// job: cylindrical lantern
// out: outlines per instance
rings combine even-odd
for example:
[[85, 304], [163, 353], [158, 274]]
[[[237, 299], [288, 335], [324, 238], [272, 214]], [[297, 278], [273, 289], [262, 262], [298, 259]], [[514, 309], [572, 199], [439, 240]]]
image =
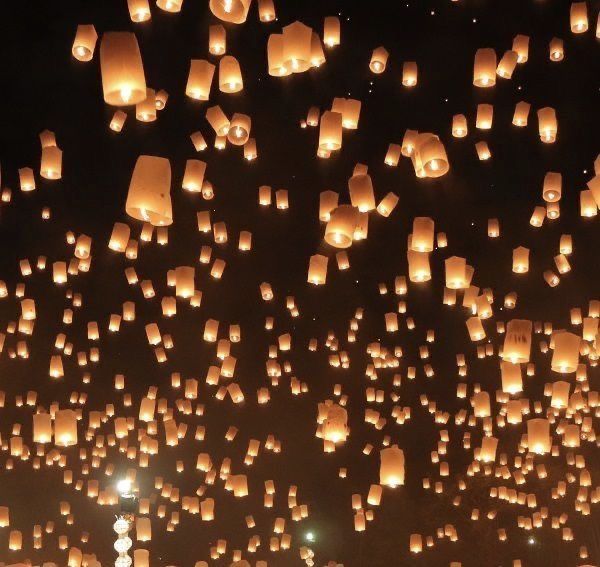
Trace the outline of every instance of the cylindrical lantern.
[[160, 157], [141, 155], [137, 159], [130, 183], [126, 206], [126, 213], [135, 219], [148, 222], [155, 226], [163, 226], [170, 225], [173, 221], [170, 193], [171, 175], [171, 167], [168, 159]]

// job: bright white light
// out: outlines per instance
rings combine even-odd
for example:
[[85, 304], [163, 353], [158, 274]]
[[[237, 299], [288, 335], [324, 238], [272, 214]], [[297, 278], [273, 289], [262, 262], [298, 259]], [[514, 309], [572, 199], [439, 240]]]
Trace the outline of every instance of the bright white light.
[[123, 479], [117, 482], [117, 488], [118, 492], [122, 495], [131, 493], [131, 482], [127, 479]]
[[305, 539], [310, 542], [313, 542], [315, 539], [315, 534], [311, 531], [310, 531], [305, 534]]
[[528, 540], [528, 543], [531, 545], [535, 544], [535, 539], [532, 537], [531, 536]]

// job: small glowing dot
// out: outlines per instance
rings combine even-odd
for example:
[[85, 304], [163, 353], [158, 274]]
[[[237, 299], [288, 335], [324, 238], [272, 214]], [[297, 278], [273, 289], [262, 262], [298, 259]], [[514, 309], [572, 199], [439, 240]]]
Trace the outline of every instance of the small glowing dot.
[[312, 542], [315, 540], [315, 536], [313, 532], [310, 531], [306, 533], [305, 538], [307, 541]]

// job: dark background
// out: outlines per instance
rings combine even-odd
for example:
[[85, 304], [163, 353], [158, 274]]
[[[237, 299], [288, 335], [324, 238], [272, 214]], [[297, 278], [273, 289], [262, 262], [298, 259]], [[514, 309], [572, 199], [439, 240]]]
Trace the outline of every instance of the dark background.
[[[315, 532], [316, 565], [334, 559], [348, 566], [443, 565], [458, 559], [465, 565], [508, 565], [516, 557], [528, 565], [575, 565], [578, 546], [586, 543], [592, 559], [599, 560], [598, 514], [582, 519], [573, 509], [573, 496], [553, 504], [549, 490], [565, 471], [564, 459], [547, 459], [552, 479], [525, 487], [553, 512], [568, 511], [577, 541], [561, 544], [559, 530], [536, 530], [536, 545], [527, 545], [529, 534], [515, 528], [515, 514], [528, 514], [487, 498], [490, 480], [472, 480], [462, 508], [452, 507], [452, 489], [473, 456], [461, 446], [463, 430], [449, 423], [451, 480], [442, 498], [421, 489], [423, 475], [437, 479], [438, 467], [429, 462], [441, 429], [418, 403], [421, 392], [451, 413], [470, 404], [456, 398], [456, 352], [468, 354], [470, 384], [479, 383], [493, 395], [500, 386], [497, 358], [478, 360], [464, 324], [465, 311], [442, 306], [443, 258], [463, 255], [475, 269], [474, 285], [494, 288], [496, 320], [521, 317], [569, 325], [569, 309], [598, 297], [598, 220], [579, 218], [579, 192], [592, 175], [598, 149], [598, 43], [595, 32], [598, 2], [588, 2], [591, 29], [584, 35], [571, 35], [567, 1], [299, 2], [276, 2], [278, 22], [260, 24], [254, 5], [244, 26], [227, 26], [227, 52], [240, 59], [245, 89], [237, 95], [223, 95], [214, 84], [211, 99], [226, 111], [250, 113], [260, 158], [248, 165], [238, 147], [196, 155], [188, 134], [200, 129], [211, 146], [212, 134], [203, 114], [208, 104], [191, 101], [184, 94], [190, 58], [207, 58], [208, 23], [215, 23], [204, 1], [186, 0], [179, 16], [152, 7], [152, 22], [132, 25], [124, 1], [66, 1], [6, 4], [0, 24], [0, 157], [3, 187], [13, 188], [13, 201], [0, 207], [0, 274], [13, 296], [0, 301], [1, 330], [20, 315], [13, 287], [22, 280], [17, 261], [48, 256], [48, 270], [26, 279], [27, 296], [36, 298], [38, 314], [28, 360], [8, 359], [7, 348], [23, 337], [8, 336], [0, 361], [0, 388], [7, 393], [6, 407], [0, 410], [0, 432], [4, 444], [15, 422], [23, 424], [23, 437], [30, 440], [31, 408], [15, 408], [13, 397], [37, 389], [39, 405], [67, 404], [71, 391], [89, 392], [88, 410], [114, 401], [118, 415], [136, 415], [139, 398], [154, 384], [172, 405], [178, 394], [170, 388], [170, 372], [199, 379], [203, 418], [175, 416], [190, 424], [187, 439], [176, 449], [163, 448], [148, 469], [138, 469], [141, 495], [151, 494], [154, 476], [162, 475], [191, 495], [203, 480], [194, 469], [197, 452], [209, 451], [218, 467], [224, 456], [232, 456], [234, 472], [246, 472], [242, 463], [248, 440], [274, 434], [284, 445], [280, 456], [263, 450], [249, 470], [250, 497], [240, 502], [218, 484], [206, 493], [216, 499], [216, 522], [206, 523], [183, 512], [175, 533], [165, 533], [166, 520], [153, 520], [152, 565], [187, 565], [208, 557], [208, 547], [221, 537], [229, 540], [228, 551], [245, 548], [251, 533], [262, 535], [259, 557], [276, 566], [300, 565], [297, 548], [307, 530]], [[11, 507], [11, 528], [24, 532], [24, 553], [6, 556], [8, 529], [0, 530], [0, 561], [27, 557], [64, 564], [66, 555], [57, 551], [56, 534], [68, 534], [74, 546], [81, 531], [90, 531], [90, 543], [81, 547], [109, 565], [113, 557], [111, 519], [114, 509], [100, 508], [65, 485], [59, 468], [32, 472], [30, 462], [16, 462], [13, 472], [0, 472], [0, 503]], [[149, 87], [169, 91], [168, 105], [154, 124], [139, 124], [131, 110], [121, 135], [107, 129], [114, 109], [103, 104], [98, 55], [87, 65], [71, 58], [71, 44], [78, 23], [93, 23], [98, 31], [136, 30]], [[149, 302], [127, 284], [122, 271], [130, 262], [105, 248], [115, 221], [131, 222], [133, 239], [139, 237], [140, 224], [125, 217], [124, 204], [133, 166], [139, 154], [160, 155], [171, 159], [174, 220], [166, 247], [141, 243], [135, 271], [154, 282], [158, 297]], [[351, 270], [339, 273], [317, 217], [319, 192], [333, 188], [347, 202], [346, 183], [357, 160], [369, 165], [378, 200], [393, 190], [401, 199], [390, 218], [370, 215], [369, 238], [350, 249]], [[407, 272], [406, 242], [414, 216], [431, 216], [450, 241], [446, 252], [432, 254], [433, 282], [409, 286], [408, 312], [417, 322], [416, 331], [386, 335], [383, 314], [396, 308], [397, 296], [379, 296], [377, 285]], [[336, 14], [342, 19], [342, 46], [326, 51], [327, 63], [317, 70], [281, 79], [266, 74], [267, 35], [298, 18], [321, 34], [323, 17]], [[382, 433], [364, 423], [365, 386], [392, 390], [393, 370], [380, 371], [378, 383], [365, 381], [366, 344], [379, 338], [387, 346], [402, 345], [405, 354], [398, 372], [417, 365], [418, 379], [402, 383], [400, 406], [412, 405], [413, 418], [402, 427], [389, 420]], [[220, 337], [230, 322], [242, 324], [242, 342], [232, 348], [246, 401], [241, 407], [215, 400], [203, 377], [214, 362], [214, 347], [200, 340], [206, 318], [221, 320]], [[386, 433], [404, 449], [407, 460], [407, 486], [386, 494], [365, 534], [353, 531], [350, 498], [378, 481], [378, 450]], [[416, 180], [409, 159], [390, 169], [382, 163], [389, 143], [400, 143], [407, 128], [440, 134], [450, 158], [451, 172], [438, 180]], [[342, 152], [326, 161], [315, 157], [319, 129], [298, 128], [310, 105], [328, 109], [334, 96], [362, 99], [359, 130], [344, 132]], [[69, 287], [83, 294], [84, 305], [67, 331], [61, 323], [65, 291], [51, 284], [51, 263], [72, 255], [64, 236], [67, 230], [93, 237], [92, 271], [70, 280]], [[499, 59], [518, 33], [531, 35], [529, 61], [490, 90], [472, 87], [473, 56], [478, 47], [494, 47]], [[284, 375], [268, 406], [257, 406], [255, 390], [268, 384], [264, 368], [268, 347], [283, 332], [293, 333], [292, 365], [294, 375], [309, 385], [309, 394], [293, 398]], [[333, 455], [323, 454], [321, 441], [315, 438], [317, 403], [331, 397], [335, 382], [349, 395], [350, 439]], [[66, 358], [64, 380], [49, 381], [48, 364], [57, 332], [67, 332], [76, 352], [87, 349], [86, 321], [100, 322], [101, 363], [82, 369]], [[160, 320], [160, 296], [167, 294], [166, 269], [196, 264], [197, 287], [205, 293], [200, 311], [178, 302], [178, 317]], [[197, 261], [201, 245], [213, 242], [196, 230], [196, 211], [210, 208], [212, 219], [227, 222], [229, 245], [213, 245], [213, 256], [228, 261], [222, 281], [215, 282]], [[268, 554], [268, 539], [275, 516], [287, 516], [287, 488], [298, 484], [298, 501], [309, 505], [310, 517], [299, 525], [288, 519], [286, 531], [293, 534], [294, 551]], [[535, 230], [528, 224], [547, 170], [563, 174], [561, 217]], [[39, 178], [39, 131], [52, 129], [63, 152], [63, 179], [52, 183]], [[217, 196], [210, 203], [180, 189], [186, 158], [204, 159]], [[553, 290], [544, 283], [541, 273], [550, 267], [562, 233], [574, 235], [573, 271]], [[442, 541], [418, 558], [408, 555], [409, 534], [432, 534], [447, 522], [457, 526], [460, 541]], [[158, 365], [144, 335], [144, 324], [153, 320], [176, 340], [167, 364]], [[547, 146], [538, 139], [536, 109], [547, 105], [556, 108], [559, 123], [558, 142]], [[262, 183], [289, 190], [291, 209], [258, 208], [256, 191]], [[317, 251], [331, 256], [326, 286], [315, 288], [305, 283], [309, 257]], [[331, 329], [351, 358], [350, 370], [332, 369], [322, 345]], [[119, 335], [106, 334], [108, 319], [127, 300], [136, 300], [137, 322], [123, 323]], [[525, 396], [542, 400], [543, 383], [550, 379], [548, 359], [534, 349], [540, 366], [537, 378], [527, 380]], [[436, 341], [430, 348], [437, 377], [426, 380], [418, 357], [427, 329], [436, 329]], [[511, 274], [512, 249], [521, 244], [531, 249], [531, 270], [525, 277]], [[44, 537], [44, 553], [31, 549], [31, 525], [56, 519], [55, 535]], [[372, 49], [381, 44], [391, 52], [386, 73], [376, 77], [367, 69]], [[477, 103], [494, 103], [494, 126], [489, 132], [473, 128]], [[134, 395], [133, 408], [123, 408], [112, 387], [114, 373], [126, 374], [126, 391]], [[358, 305], [366, 308], [357, 343], [345, 343], [348, 322]], [[17, 169], [33, 166], [38, 186], [34, 193], [19, 192]], [[514, 128], [511, 123], [515, 104], [522, 99], [532, 104], [527, 128]], [[402, 61], [418, 62], [418, 86], [410, 90], [401, 86]], [[470, 132], [465, 140], [450, 137], [451, 118], [456, 113], [467, 114]], [[565, 61], [550, 63], [547, 46], [553, 35], [565, 39]], [[277, 481], [276, 508], [262, 508], [263, 480]], [[500, 432], [500, 450], [514, 456], [521, 431]], [[473, 506], [499, 509], [497, 520], [468, 521]], [[253, 252], [241, 255], [236, 249], [239, 230], [253, 232]], [[76, 524], [68, 527], [58, 513], [59, 500], [71, 500]], [[505, 293], [515, 290], [519, 296], [517, 308], [507, 317], [500, 309]], [[486, 232], [488, 217], [500, 218], [502, 238], [489, 241]], [[487, 139], [494, 157], [479, 163], [473, 145]], [[270, 281], [276, 297], [270, 305], [261, 301], [258, 286]], [[285, 308], [285, 296], [294, 295], [302, 316], [293, 320]], [[134, 464], [112, 450], [109, 456], [121, 472]], [[207, 426], [206, 442], [192, 441], [196, 422]], [[222, 440], [230, 424], [241, 428], [234, 444]], [[590, 470], [597, 469], [597, 450], [584, 447]], [[276, 316], [275, 330], [268, 334], [263, 328], [265, 315]], [[68, 449], [70, 465], [78, 479], [77, 449]], [[502, 345], [492, 322], [485, 323], [491, 342]], [[258, 529], [246, 530], [243, 517], [254, 513]], [[506, 526], [510, 541], [500, 545], [495, 530]], [[320, 339], [317, 354], [305, 349], [310, 336]], [[389, 398], [377, 409], [388, 418], [393, 404]], [[186, 473], [175, 473], [175, 459], [186, 459]], [[41, 221], [41, 207], [51, 206], [52, 221]], [[598, 371], [589, 369], [591, 389], [598, 389]], [[479, 446], [480, 428], [472, 428], [472, 447]], [[360, 452], [367, 442], [376, 446], [369, 458]], [[92, 373], [92, 385], [80, 383], [84, 370]], [[336, 478], [341, 465], [349, 470], [346, 481]]]

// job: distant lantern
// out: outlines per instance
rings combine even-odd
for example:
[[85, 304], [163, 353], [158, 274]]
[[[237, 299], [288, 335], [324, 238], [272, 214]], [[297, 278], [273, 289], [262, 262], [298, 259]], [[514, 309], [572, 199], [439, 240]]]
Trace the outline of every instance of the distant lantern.
[[431, 270], [429, 260], [429, 252], [420, 252], [412, 250], [407, 250], [407, 256], [409, 272], [409, 280], [415, 282], [423, 282], [431, 280]]
[[552, 336], [554, 348], [551, 364], [551, 369], [556, 372], [563, 373], [572, 373], [576, 371], [579, 363], [579, 351], [581, 343], [581, 337], [572, 333], [565, 331], [554, 332]]
[[243, 82], [242, 75], [239, 63], [236, 58], [226, 55], [219, 60], [219, 89], [225, 93], [236, 93], [243, 90]]
[[527, 102], [521, 101], [516, 104], [512, 122], [514, 126], [522, 127], [526, 126], [528, 121], [528, 117], [531, 105]]
[[577, 34], [586, 32], [588, 29], [588, 18], [586, 1], [582, 1], [578, 2], [572, 2], [570, 9], [570, 27], [572, 32]]
[[200, 192], [203, 184], [206, 168], [206, 163], [200, 160], [190, 159], [187, 160], [182, 184], [182, 188], [191, 192]]
[[491, 129], [493, 121], [493, 106], [490, 104], [479, 104], [477, 107], [476, 128], [481, 129]]
[[349, 179], [348, 183], [351, 202], [353, 206], [357, 208], [361, 212], [367, 212], [372, 210], [376, 207], [373, 187], [371, 178], [367, 173], [362, 175], [355, 175]]
[[514, 37], [513, 41], [512, 50], [517, 53], [518, 57], [518, 63], [520, 64], [524, 63], [528, 61], [529, 53], [529, 36], [519, 34]]
[[324, 18], [324, 22], [323, 41], [327, 46], [331, 48], [340, 44], [340, 19], [336, 16], [329, 16]]
[[41, 177], [50, 180], [60, 179], [62, 175], [62, 151], [56, 146], [47, 146], [42, 149], [40, 172]]
[[301, 22], [296, 21], [284, 27], [283, 28], [283, 63], [285, 67], [291, 70], [291, 72], [296, 73], [307, 71], [311, 66], [312, 29]]
[[544, 178], [542, 196], [544, 200], [549, 203], [553, 203], [560, 200], [562, 195], [562, 176], [560, 173], [552, 172], [547, 172]]
[[549, 107], [538, 109], [538, 122], [540, 139], [545, 143], [552, 143], [556, 141], [558, 128], [555, 109]]
[[156, 4], [158, 8], [167, 12], [172, 13], [177, 13], [181, 11], [183, 0], [156, 0]]
[[556, 62], [562, 61], [564, 58], [564, 43], [562, 39], [554, 37], [550, 42], [549, 47], [549, 57], [551, 61]]
[[413, 87], [417, 84], [418, 78], [418, 70], [416, 62], [412, 61], [407, 61], [403, 63], [402, 82], [403, 86], [409, 87]]
[[171, 171], [169, 160], [165, 158], [145, 155], [140, 155], [137, 160], [130, 183], [126, 206], [126, 213], [135, 219], [148, 222], [154, 226], [167, 226], [173, 222], [170, 193]]
[[415, 217], [413, 221], [413, 229], [411, 243], [411, 249], [420, 252], [433, 252], [434, 244], [435, 222], [429, 217]]
[[529, 450], [538, 454], [544, 454], [550, 452], [551, 447], [550, 424], [547, 419], [537, 418], [535, 419], [527, 420], [527, 437]]
[[453, 115], [452, 128], [452, 136], [459, 138], [465, 137], [468, 133], [468, 127], [466, 118], [463, 114]]
[[512, 271], [515, 273], [527, 273], [529, 270], [529, 249], [521, 246], [513, 249], [513, 258]]
[[273, 0], [258, 0], [258, 4], [259, 18], [261, 22], [266, 23], [273, 21], [276, 17], [274, 2]]
[[247, 115], [239, 113], [235, 113], [232, 117], [227, 136], [229, 142], [235, 145], [243, 145], [248, 141], [251, 127], [251, 118]]
[[358, 217], [359, 213], [358, 209], [350, 205], [341, 205], [333, 210], [325, 230], [325, 241], [332, 246], [339, 248], [347, 248], [351, 246], [354, 237], [354, 233], [358, 222]]
[[196, 100], [205, 101], [209, 100], [210, 92], [214, 74], [215, 66], [206, 60], [198, 60], [192, 59], [190, 62], [190, 69], [186, 89], [186, 95]]
[[523, 390], [521, 364], [508, 361], [503, 361], [500, 363], [501, 367], [502, 390], [507, 393], [512, 394], [517, 394]]
[[328, 257], [318, 254], [315, 255], [311, 256], [309, 264], [308, 279], [307, 277], [308, 282], [317, 285], [322, 285], [326, 283], [327, 271]]
[[320, 121], [319, 144], [319, 149], [332, 151], [340, 149], [342, 144], [342, 114], [337, 112], [325, 111], [322, 116]]
[[58, 410], [55, 415], [54, 433], [55, 437], [55, 444], [58, 446], [66, 447], [78, 444], [77, 443], [77, 421], [76, 412], [69, 409]]
[[220, 106], [214, 106], [208, 108], [206, 112], [206, 118], [214, 130], [217, 136], [225, 136], [228, 134], [230, 127], [230, 122]]
[[384, 72], [388, 61], [389, 53], [383, 46], [374, 49], [371, 58], [369, 65], [371, 71], [376, 74], [380, 74]]
[[117, 133], [121, 131], [126, 120], [127, 114], [121, 110], [117, 110], [114, 114], [109, 125], [110, 129]]
[[503, 360], [515, 363], [525, 363], [529, 362], [530, 358], [532, 336], [532, 322], [528, 320], [511, 319], [506, 326], [506, 331], [502, 353]]
[[155, 121], [157, 117], [156, 96], [155, 90], [148, 88], [146, 91], [146, 98], [136, 105], [136, 119], [142, 122], [151, 122]]
[[493, 87], [495, 84], [496, 70], [496, 54], [493, 48], [479, 48], [475, 55], [474, 67], [473, 84], [478, 87], [484, 87], [482, 88]]
[[76, 34], [72, 48], [72, 56], [79, 61], [86, 62], [90, 61], [93, 57], [94, 52], [98, 36], [93, 25], [78, 25]]
[[510, 50], [505, 52], [505, 53], [498, 64], [496, 72], [498, 76], [503, 78], [510, 79], [515, 69], [518, 62], [518, 56], [517, 52], [513, 50]]
[[135, 23], [139, 23], [151, 20], [151, 14], [148, 0], [127, 0], [130, 19]]
[[292, 69], [286, 66], [284, 62], [284, 39], [283, 34], [270, 34], [267, 45], [268, 71], [269, 75], [279, 77], [286, 76], [292, 74]]
[[416, 173], [418, 177], [423, 177], [436, 178], [445, 175], [450, 169], [448, 158], [444, 146], [438, 136], [432, 134], [424, 133], [418, 135], [416, 142], [415, 150], [412, 157]]
[[135, 34], [130, 32], [104, 32], [100, 47], [100, 61], [104, 99], [107, 104], [118, 106], [135, 105], [146, 98], [146, 83], [140, 50]]
[[218, 18], [229, 23], [240, 24], [245, 22], [250, 8], [251, 0], [209, 0], [209, 7], [212, 13]]
[[209, 53], [216, 55], [221, 55], [225, 53], [226, 49], [226, 30], [221, 24], [209, 25]]
[[405, 460], [403, 451], [396, 445], [391, 445], [393, 446], [380, 450], [380, 485], [387, 486], [393, 488], [404, 485], [405, 479]]

